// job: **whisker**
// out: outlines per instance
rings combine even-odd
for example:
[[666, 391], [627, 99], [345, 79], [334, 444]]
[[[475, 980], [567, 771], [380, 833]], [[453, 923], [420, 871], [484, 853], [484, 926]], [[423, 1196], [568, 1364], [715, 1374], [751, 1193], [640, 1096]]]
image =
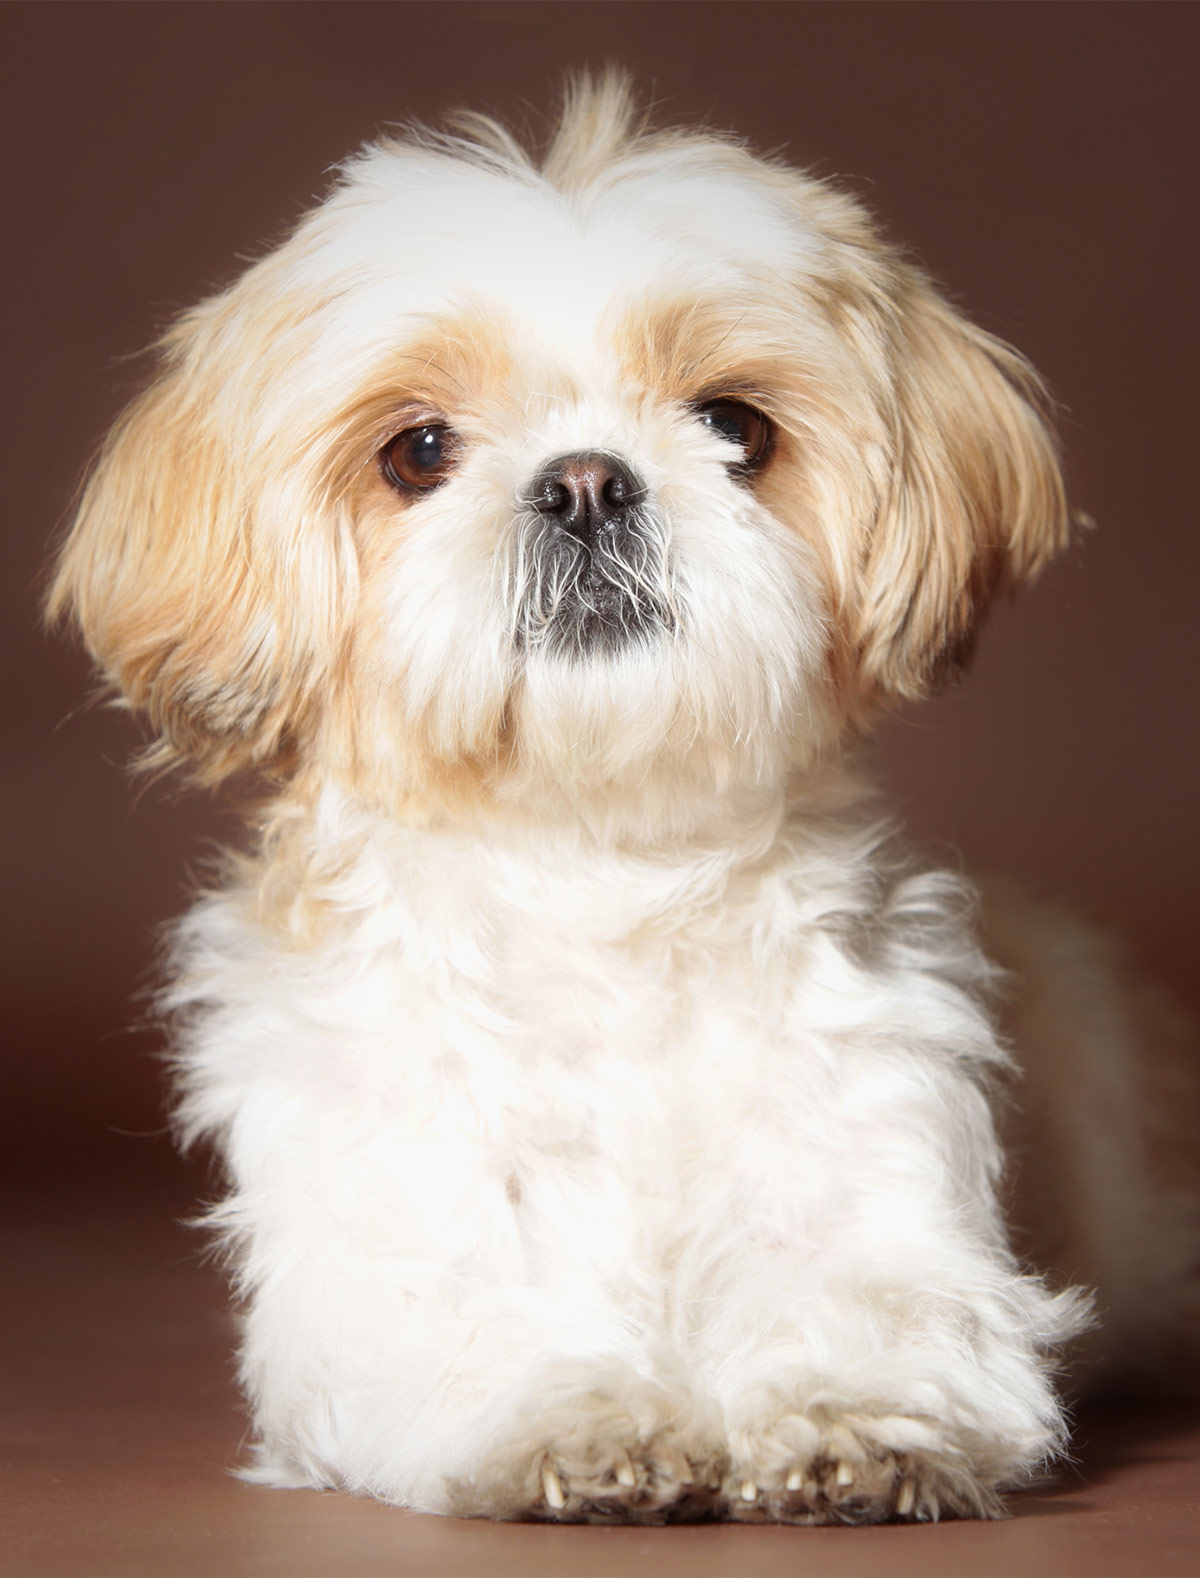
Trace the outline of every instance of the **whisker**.
[[518, 517], [506, 544], [500, 575], [508, 605], [510, 638], [515, 646], [531, 650], [554, 650], [581, 658], [599, 646], [615, 649], [632, 640], [646, 640], [653, 631], [672, 633], [681, 621], [672, 583], [669, 525], [656, 511], [641, 508], [619, 532], [600, 534], [590, 543], [578, 539], [535, 511]]

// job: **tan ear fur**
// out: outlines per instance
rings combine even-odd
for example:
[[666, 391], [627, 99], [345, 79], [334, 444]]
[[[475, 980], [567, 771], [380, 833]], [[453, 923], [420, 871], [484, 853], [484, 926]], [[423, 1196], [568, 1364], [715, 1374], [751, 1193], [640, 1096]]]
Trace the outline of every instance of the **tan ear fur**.
[[[297, 493], [293, 516], [286, 496], [270, 497], [272, 467], [246, 437], [255, 392], [238, 386], [260, 362], [225, 297], [186, 316], [163, 343], [165, 369], [113, 428], [92, 471], [47, 600], [48, 619], [72, 615], [105, 677], [133, 709], [145, 713], [158, 738], [145, 757], [154, 766], [186, 760], [198, 778], [213, 782], [243, 767], [277, 765], [285, 758], [328, 661], [340, 581], [330, 560], [337, 552], [328, 523], [309, 519]], [[234, 342], [237, 349], [226, 359], [220, 349]]]
[[890, 388], [882, 403], [889, 476], [865, 547], [849, 635], [866, 690], [916, 698], [955, 675], [969, 659], [978, 628], [994, 594], [1034, 577], [1069, 542], [1070, 522], [1056, 442], [1044, 414], [1045, 396], [1036, 374], [1015, 351], [965, 320], [914, 270], [902, 265], [892, 271], [888, 303], [879, 321]]

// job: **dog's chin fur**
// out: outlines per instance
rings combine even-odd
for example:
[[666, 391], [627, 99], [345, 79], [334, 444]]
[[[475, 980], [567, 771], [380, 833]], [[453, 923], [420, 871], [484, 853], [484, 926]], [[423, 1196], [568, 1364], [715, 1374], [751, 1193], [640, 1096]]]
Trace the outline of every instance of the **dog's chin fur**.
[[[270, 1483], [344, 1487], [427, 1510], [510, 1518], [855, 1521], [996, 1513], [1001, 1491], [1039, 1472], [1064, 1442], [1052, 1371], [1064, 1344], [1089, 1328], [1089, 1284], [1107, 1321], [1087, 1341], [1114, 1369], [1194, 1330], [1195, 1179], [1179, 1142], [1188, 1122], [1177, 1029], [1125, 989], [1105, 943], [999, 889], [983, 918], [1021, 993], [978, 950], [972, 890], [900, 849], [857, 760], [862, 732], [891, 700], [919, 697], [961, 669], [991, 597], [1033, 576], [1068, 541], [1069, 515], [1035, 376], [1015, 353], [968, 324], [843, 193], [709, 134], [644, 131], [620, 82], [579, 85], [540, 165], [490, 121], [387, 140], [358, 155], [292, 237], [169, 332], [160, 375], [114, 430], [89, 483], [51, 595], [52, 612], [72, 611], [113, 688], [151, 721], [155, 764], [182, 763], [204, 782], [253, 771], [271, 788], [252, 847], [181, 925], [173, 987], [183, 1138], [216, 1143], [231, 1184], [211, 1220], [226, 1242], [245, 1313], [241, 1366], [259, 1444], [252, 1475]], [[607, 535], [570, 536], [529, 486], [577, 456], [612, 458], [638, 492]], [[436, 423], [458, 444], [440, 487], [404, 486], [379, 459], [396, 434]], [[719, 398], [749, 403], [772, 424], [760, 467], [702, 415]], [[997, 1099], [1022, 1171], [1019, 1263], [1004, 1223]]]

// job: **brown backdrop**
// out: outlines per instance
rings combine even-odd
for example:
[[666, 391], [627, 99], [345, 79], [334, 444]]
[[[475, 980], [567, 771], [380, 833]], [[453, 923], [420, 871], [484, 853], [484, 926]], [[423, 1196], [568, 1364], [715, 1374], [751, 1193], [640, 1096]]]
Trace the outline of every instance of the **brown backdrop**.
[[17, 1179], [90, 1191], [101, 1177], [188, 1193], [158, 1127], [154, 1036], [130, 1029], [130, 998], [148, 981], [156, 928], [182, 906], [186, 877], [223, 824], [218, 808], [157, 786], [135, 796], [122, 771], [136, 734], [118, 714], [81, 705], [89, 681], [83, 656], [37, 632], [35, 606], [47, 553], [89, 452], [141, 376], [135, 353], [174, 311], [230, 276], [237, 260], [280, 232], [323, 185], [326, 168], [387, 121], [463, 104], [500, 110], [548, 103], [566, 66], [623, 61], [672, 117], [710, 119], [823, 172], [846, 177], [986, 326], [1016, 341], [1044, 371], [1067, 410], [1065, 440], [1075, 495], [1100, 527], [1019, 606], [999, 611], [966, 688], [889, 726], [883, 765], [913, 829], [1116, 921], [1158, 973], [1193, 991], [1197, 878], [1195, 734], [1200, 542], [1195, 515], [1197, 321], [1196, 62], [1200, 12], [1195, 6], [695, 3], [345, 4], [8, 4], [0, 12], [6, 70], [4, 199], [13, 272], [6, 294], [7, 569], [3, 579], [3, 832], [7, 871], [5, 1160]]

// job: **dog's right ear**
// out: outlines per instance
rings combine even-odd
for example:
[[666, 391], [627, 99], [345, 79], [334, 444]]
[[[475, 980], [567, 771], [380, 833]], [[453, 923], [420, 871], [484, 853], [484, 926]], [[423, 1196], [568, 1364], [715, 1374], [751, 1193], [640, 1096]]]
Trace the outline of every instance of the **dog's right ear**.
[[46, 602], [51, 622], [71, 614], [109, 685], [149, 720], [157, 739], [147, 756], [154, 763], [186, 762], [197, 776], [210, 783], [244, 767], [275, 765], [286, 754], [336, 650], [341, 604], [354, 571], [336, 511], [306, 479], [315, 437], [271, 421], [272, 360], [282, 339], [277, 312], [261, 325], [252, 271], [229, 292], [187, 314], [163, 341], [161, 374], [119, 419], [94, 464]]

